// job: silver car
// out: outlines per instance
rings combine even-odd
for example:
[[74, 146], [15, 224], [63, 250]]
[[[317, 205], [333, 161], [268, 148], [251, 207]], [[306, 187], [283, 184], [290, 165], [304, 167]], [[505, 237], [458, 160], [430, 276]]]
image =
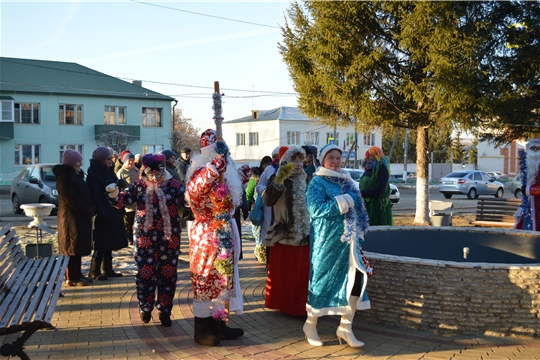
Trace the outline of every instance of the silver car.
[[521, 180], [521, 176], [519, 173], [513, 180], [511, 184], [510, 189], [512, 193], [516, 198], [521, 199], [522, 197], [522, 189], [521, 191], [522, 185]]
[[502, 198], [504, 194], [504, 185], [494, 179], [486, 173], [482, 171], [472, 170], [464, 170], [450, 173], [439, 180], [439, 191], [443, 194], [446, 199], [450, 199], [455, 194], [464, 194], [470, 199], [475, 199], [482, 195], [493, 195], [497, 198]]
[[34, 203], [52, 203], [57, 207], [52, 212], [56, 212], [58, 205], [58, 193], [56, 187], [56, 178], [52, 171], [52, 167], [56, 164], [38, 164], [34, 165], [28, 165], [12, 180], [10, 190], [13, 212], [19, 214], [23, 212], [19, 205]]
[[[390, 201], [394, 204], [398, 204], [400, 201], [400, 193], [398, 188], [393, 184], [389, 184], [391, 193], [389, 196]], [[364, 172], [363, 170], [355, 169], [344, 168], [342, 169], [348, 171], [355, 182], [355, 183], [358, 187], [360, 179]]]

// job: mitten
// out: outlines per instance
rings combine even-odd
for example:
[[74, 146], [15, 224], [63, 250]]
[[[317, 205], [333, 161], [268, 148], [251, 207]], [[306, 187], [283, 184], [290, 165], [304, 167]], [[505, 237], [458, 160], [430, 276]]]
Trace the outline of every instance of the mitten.
[[227, 165], [226, 158], [222, 157], [223, 156], [218, 156], [217, 158], [212, 161], [212, 163], [216, 168], [219, 173], [222, 173], [226, 171], [227, 167]]
[[117, 184], [116, 183], [112, 183], [108, 185], [107, 186], [106, 188], [107, 194], [110, 198], [115, 198], [118, 196], [119, 192], [119, 188]]
[[281, 165], [278, 170], [274, 183], [279, 184], [277, 185], [283, 184], [284, 180], [289, 177], [292, 172], [294, 167], [292, 163], [286, 163], [288, 164]]

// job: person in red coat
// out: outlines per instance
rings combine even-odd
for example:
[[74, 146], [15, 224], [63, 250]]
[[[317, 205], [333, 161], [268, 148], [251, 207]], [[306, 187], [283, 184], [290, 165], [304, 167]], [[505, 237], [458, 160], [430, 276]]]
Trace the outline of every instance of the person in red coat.
[[[527, 158], [527, 184], [522, 190], [525, 195], [529, 197], [530, 211], [533, 231], [540, 231], [540, 174], [539, 170], [540, 164], [540, 138], [536, 138], [529, 141], [526, 146]], [[515, 227], [517, 229], [523, 229], [523, 216], [520, 208], [516, 216], [517, 220]]]

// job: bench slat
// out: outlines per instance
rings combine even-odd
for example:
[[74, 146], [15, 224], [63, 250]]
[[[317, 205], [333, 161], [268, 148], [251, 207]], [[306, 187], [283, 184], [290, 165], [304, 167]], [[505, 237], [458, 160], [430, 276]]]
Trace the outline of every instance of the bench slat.
[[470, 221], [471, 225], [483, 227], [494, 227], [513, 228], [515, 223], [514, 214], [521, 204], [521, 200], [517, 199], [479, 199], [477, 205], [475, 221]]
[[[69, 256], [59, 255], [56, 259], [55, 267], [53, 271], [55, 275], [55, 279], [50, 279], [47, 291], [52, 292], [51, 301], [52, 306], [48, 306], [47, 310], [44, 316], [41, 320], [49, 324], [50, 324], [56, 307], [56, 303], [60, 295], [60, 294], [64, 280], [64, 275], [65, 275], [69, 260]], [[43, 311], [38, 311], [39, 314], [43, 313]]]

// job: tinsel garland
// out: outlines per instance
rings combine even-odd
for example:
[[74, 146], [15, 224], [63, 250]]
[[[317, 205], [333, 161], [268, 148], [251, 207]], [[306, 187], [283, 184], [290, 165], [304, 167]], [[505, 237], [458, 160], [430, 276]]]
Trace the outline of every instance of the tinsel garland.
[[[522, 214], [523, 230], [532, 230], [532, 221], [531, 217], [529, 199], [525, 192], [522, 192], [522, 202], [521, 206]], [[519, 149], [518, 154], [520, 166], [520, 173], [522, 186], [525, 187], [527, 184], [528, 169], [527, 168], [527, 155], [525, 149]]]
[[216, 137], [218, 138], [222, 138], [222, 129], [221, 124], [223, 120], [222, 113], [222, 103], [221, 99], [222, 95], [220, 93], [216, 92], [212, 95], [213, 101], [214, 119], [216, 126]]
[[308, 212], [305, 198], [307, 173], [303, 172], [299, 174], [292, 173], [290, 177], [292, 184], [293, 206], [292, 211], [294, 215], [295, 229], [295, 241], [298, 245], [309, 235], [310, 229], [310, 221], [309, 212]]
[[233, 231], [231, 227], [231, 212], [234, 207], [231, 195], [229, 190], [227, 184], [223, 183], [217, 185], [211, 193], [209, 198], [212, 204], [212, 210], [215, 215], [210, 225], [209, 229], [214, 235], [214, 244], [217, 248], [217, 255], [213, 265], [221, 275], [220, 282], [226, 287], [221, 292], [216, 300], [215, 298], [212, 305], [214, 319], [225, 319], [227, 315], [225, 308], [225, 303], [230, 297], [230, 292], [229, 287], [231, 284], [230, 278], [234, 275], [234, 252]]

